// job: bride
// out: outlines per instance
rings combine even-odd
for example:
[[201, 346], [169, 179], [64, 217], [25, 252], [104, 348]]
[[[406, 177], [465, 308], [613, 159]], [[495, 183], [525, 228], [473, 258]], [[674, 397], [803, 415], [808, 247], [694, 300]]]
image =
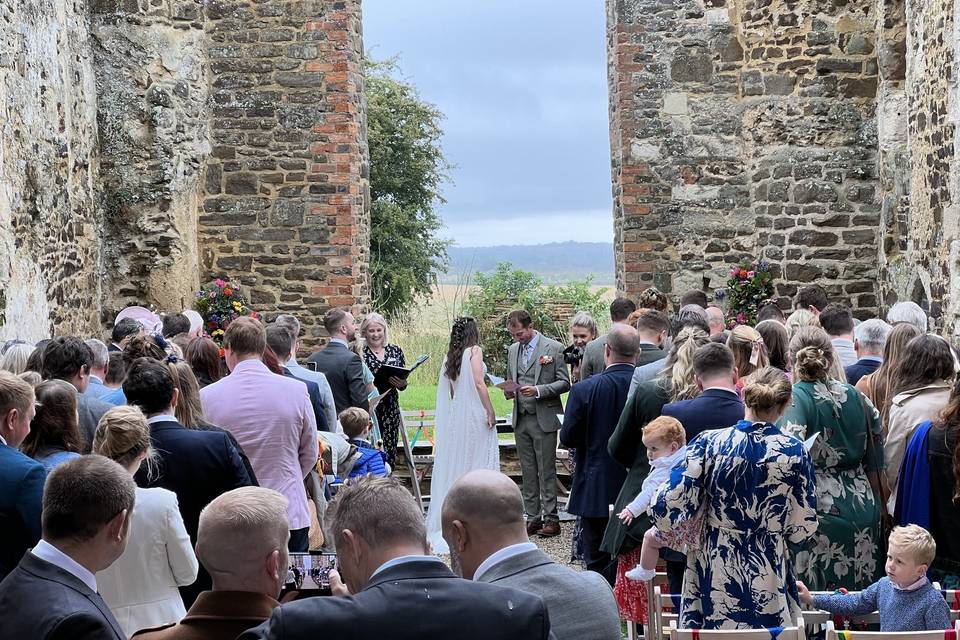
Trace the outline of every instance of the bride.
[[485, 379], [486, 369], [479, 343], [479, 335], [475, 319], [468, 317], [459, 317], [454, 321], [447, 356], [440, 375], [437, 392], [434, 466], [432, 472], [429, 509], [427, 516], [427, 537], [434, 553], [448, 553], [448, 546], [441, 536], [441, 510], [445, 496], [451, 486], [461, 475], [478, 468], [499, 470], [499, 455], [495, 413], [486, 388]]

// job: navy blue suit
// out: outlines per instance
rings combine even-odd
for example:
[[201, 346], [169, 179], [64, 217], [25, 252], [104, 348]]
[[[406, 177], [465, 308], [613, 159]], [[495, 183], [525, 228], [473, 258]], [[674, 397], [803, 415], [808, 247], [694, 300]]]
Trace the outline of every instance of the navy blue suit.
[[609, 505], [615, 502], [627, 476], [627, 469], [610, 456], [606, 448], [625, 406], [631, 381], [635, 367], [630, 364], [615, 364], [607, 367], [604, 371], [574, 385], [569, 392], [562, 426], [559, 435], [562, 444], [575, 449], [575, 468], [567, 512], [581, 516], [581, 543], [587, 570], [597, 571], [609, 579], [615, 577], [615, 568], [611, 556], [599, 550], [609, 515]]
[[315, 416], [318, 430], [327, 432], [331, 431], [327, 422], [325, 413], [322, 402], [319, 386], [316, 382], [295, 376], [288, 368], [282, 366], [283, 376], [303, 382], [307, 387], [309, 397]]
[[41, 533], [42, 494], [46, 477], [46, 473], [42, 465], [14, 448], [0, 443], [0, 580], [12, 571], [20, 561], [25, 551], [39, 541]]
[[709, 389], [704, 391], [697, 397], [693, 399], [674, 402], [664, 405], [661, 415], [673, 417], [680, 421], [685, 430], [688, 443], [703, 431], [713, 429], [725, 428], [733, 425], [744, 418], [744, 405], [735, 392], [721, 389]]
[[861, 378], [874, 372], [880, 367], [881, 362], [876, 360], [861, 358], [855, 363], [845, 368], [845, 374], [847, 378], [847, 382], [852, 385], [856, 385]]

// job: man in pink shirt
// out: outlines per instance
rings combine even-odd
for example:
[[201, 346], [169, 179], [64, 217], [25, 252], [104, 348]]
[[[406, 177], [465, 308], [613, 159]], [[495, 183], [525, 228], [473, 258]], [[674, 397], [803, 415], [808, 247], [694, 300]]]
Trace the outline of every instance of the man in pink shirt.
[[202, 389], [201, 398], [207, 420], [230, 431], [248, 456], [261, 485], [278, 491], [287, 498], [290, 533], [289, 550], [299, 552], [307, 551], [310, 524], [306, 493], [303, 480], [317, 462], [318, 452], [316, 421], [306, 387], [302, 382], [271, 373], [261, 360], [266, 344], [265, 330], [257, 319], [242, 316], [230, 323], [224, 337], [224, 353], [230, 375]]

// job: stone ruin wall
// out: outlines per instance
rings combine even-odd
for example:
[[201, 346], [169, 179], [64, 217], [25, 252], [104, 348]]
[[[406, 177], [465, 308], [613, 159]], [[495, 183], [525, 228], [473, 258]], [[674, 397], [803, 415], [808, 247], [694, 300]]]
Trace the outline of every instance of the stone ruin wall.
[[268, 313], [295, 312], [305, 321], [307, 343], [316, 343], [323, 333], [316, 320], [330, 306], [364, 306], [368, 297], [369, 199], [365, 111], [361, 70], [362, 35], [359, 0], [79, 0], [63, 3], [17, 0], [0, 8], [0, 337], [43, 338], [55, 329], [93, 335], [109, 324], [118, 310], [135, 302], [166, 310], [190, 306], [196, 285], [218, 275], [241, 281], [255, 307]]

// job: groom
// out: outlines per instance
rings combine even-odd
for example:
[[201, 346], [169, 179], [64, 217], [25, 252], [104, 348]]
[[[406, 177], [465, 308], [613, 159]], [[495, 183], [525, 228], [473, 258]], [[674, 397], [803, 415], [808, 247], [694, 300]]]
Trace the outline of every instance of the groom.
[[560, 396], [571, 388], [563, 356], [564, 345], [537, 332], [532, 325], [531, 315], [524, 310], [515, 310], [508, 315], [507, 328], [514, 341], [508, 352], [508, 377], [520, 387], [505, 396], [515, 400], [512, 419], [523, 478], [522, 487], [528, 535], [538, 534], [544, 537], [552, 537], [560, 534], [556, 495], [557, 488], [556, 463], [557, 432], [560, 428], [559, 414], [564, 413]]

